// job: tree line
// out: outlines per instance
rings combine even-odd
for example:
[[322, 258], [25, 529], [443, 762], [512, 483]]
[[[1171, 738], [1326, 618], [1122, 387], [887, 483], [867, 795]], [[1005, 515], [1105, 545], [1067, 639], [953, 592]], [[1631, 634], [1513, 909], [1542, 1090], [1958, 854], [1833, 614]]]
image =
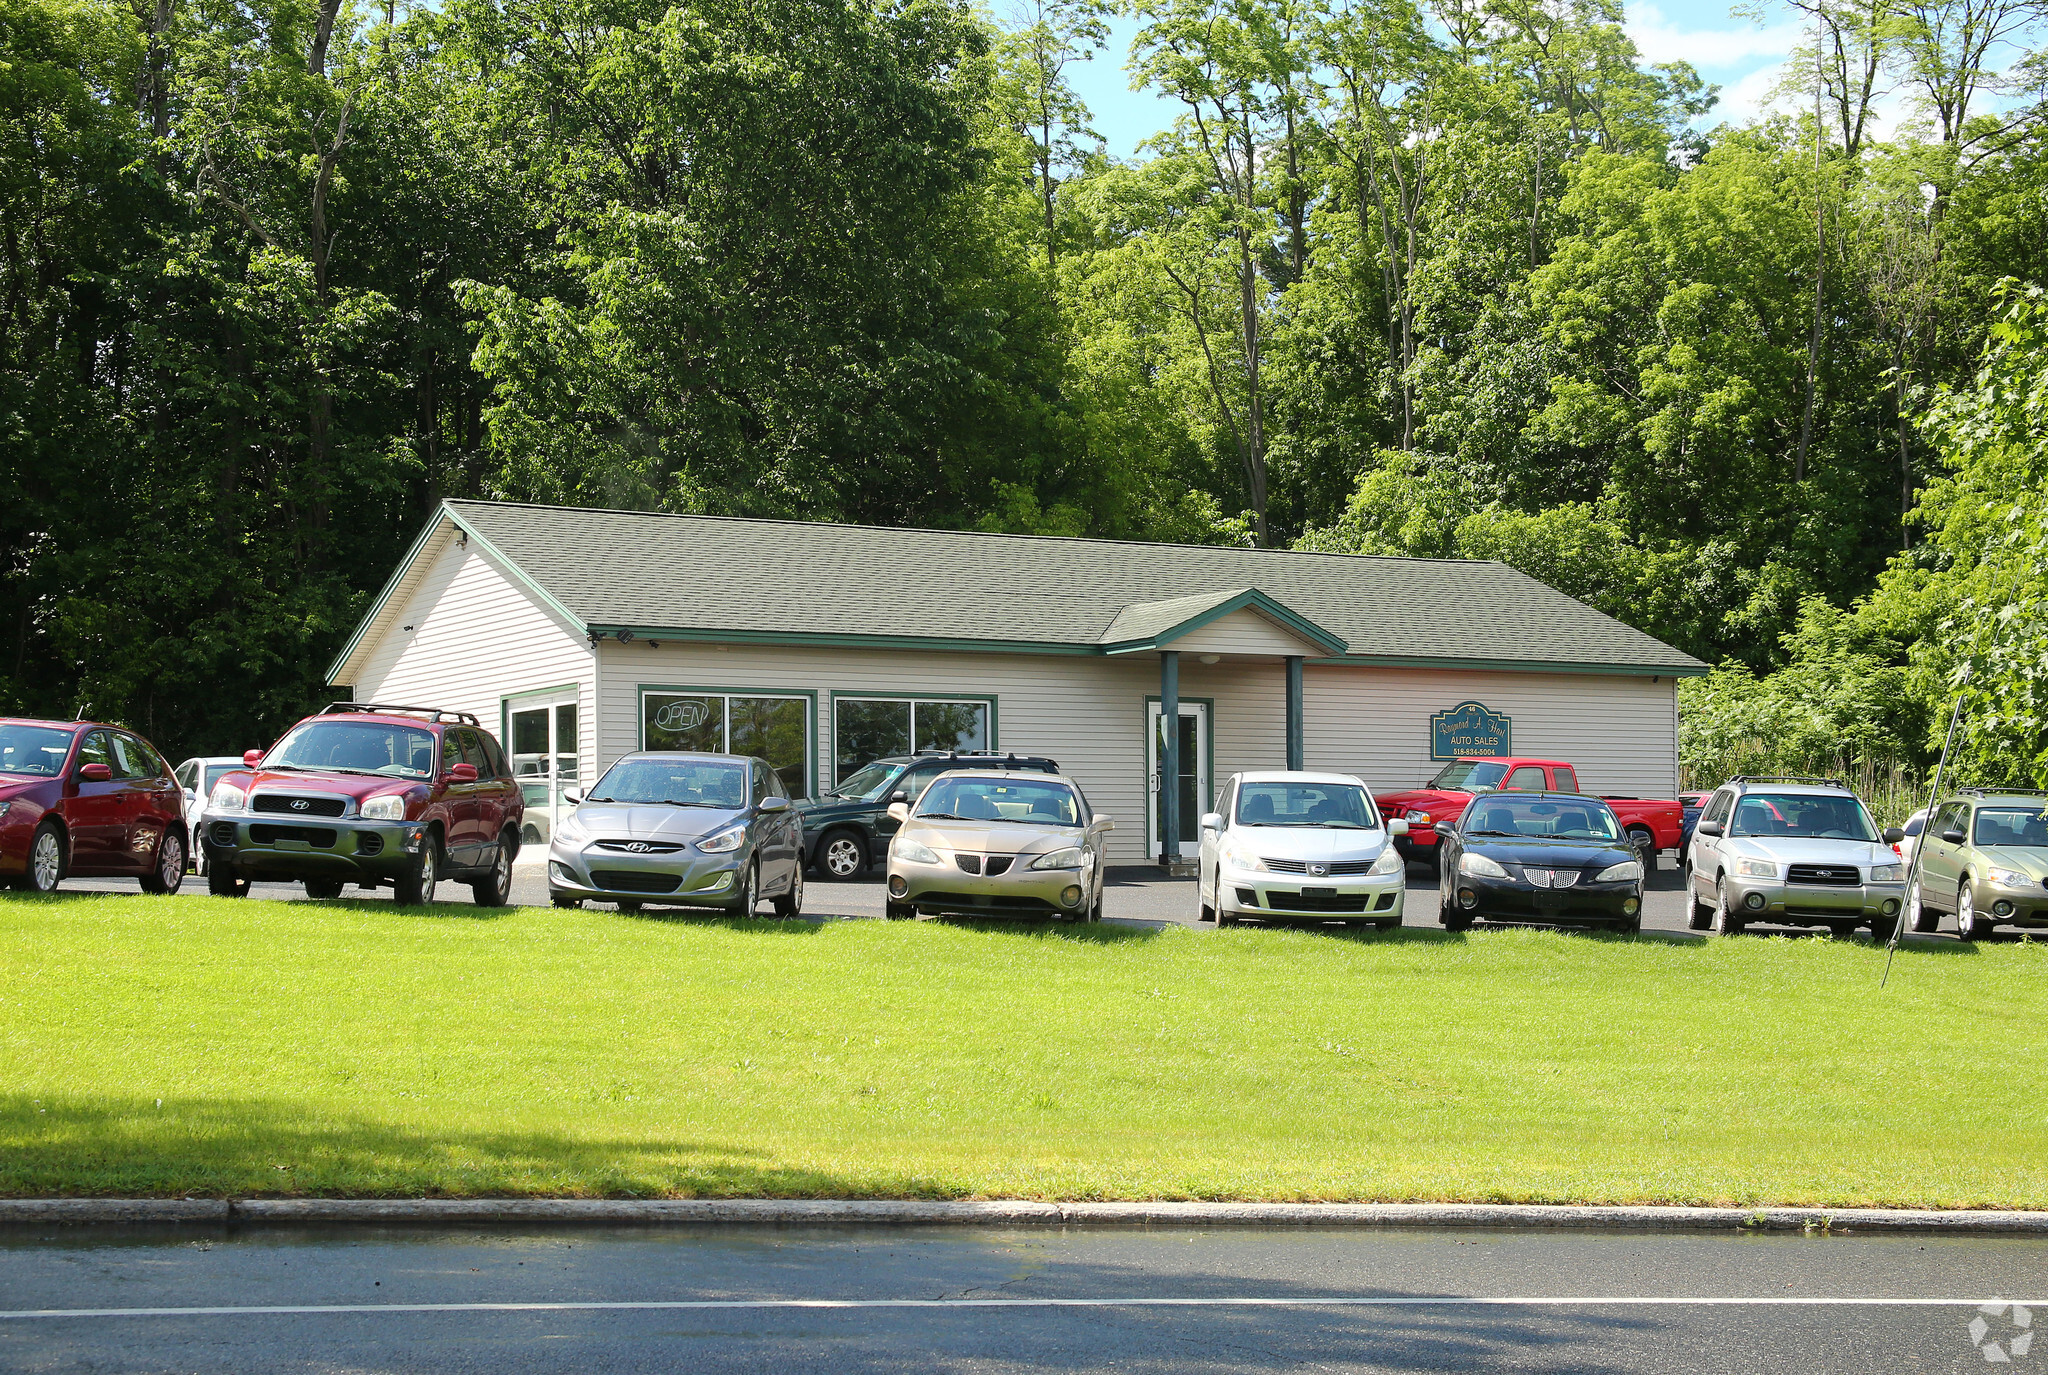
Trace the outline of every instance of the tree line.
[[[2048, 281], [2041, 0], [1797, 0], [1811, 43], [1787, 68], [1788, 115], [1715, 124], [1715, 92], [1685, 63], [1645, 63], [1608, 0], [1130, 0], [1132, 69], [1178, 112], [1133, 158], [1110, 157], [1071, 81], [1077, 62], [1107, 60], [1108, 10], [1087, 0], [1035, 0], [1003, 16], [940, 0], [445, 0], [0, 0], [0, 710], [124, 719], [176, 751], [239, 751], [320, 698], [324, 667], [435, 502], [460, 494], [655, 509], [1504, 560], [1725, 669], [1687, 691], [1695, 752], [1730, 756], [1796, 718], [1822, 743], [1881, 708], [1854, 756], [1924, 760], [1933, 715], [1967, 654], [1941, 628], [1987, 553], [1984, 512], [2042, 486], [2039, 408], [1995, 398], [2041, 362], [2035, 283]], [[1804, 684], [1849, 675], [1876, 697], [1809, 701]]]

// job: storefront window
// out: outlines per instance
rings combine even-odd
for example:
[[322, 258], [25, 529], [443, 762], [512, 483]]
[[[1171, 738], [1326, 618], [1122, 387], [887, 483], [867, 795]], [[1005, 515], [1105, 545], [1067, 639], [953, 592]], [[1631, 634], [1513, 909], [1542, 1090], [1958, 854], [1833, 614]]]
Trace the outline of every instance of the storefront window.
[[989, 722], [990, 706], [986, 701], [839, 698], [835, 700], [835, 780], [843, 782], [874, 759], [911, 754], [923, 750], [983, 751], [990, 748]]
[[809, 722], [806, 700], [798, 697], [647, 692], [643, 696], [642, 748], [750, 755], [767, 760], [792, 798], [808, 795]]

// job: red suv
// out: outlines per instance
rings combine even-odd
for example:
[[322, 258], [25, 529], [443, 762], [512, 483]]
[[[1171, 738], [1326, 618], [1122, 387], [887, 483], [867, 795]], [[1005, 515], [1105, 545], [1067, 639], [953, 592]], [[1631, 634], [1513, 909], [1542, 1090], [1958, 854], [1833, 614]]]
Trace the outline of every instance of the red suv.
[[218, 896], [244, 896], [252, 879], [303, 881], [309, 897], [334, 899], [351, 881], [366, 889], [389, 885], [401, 904], [431, 903], [441, 878], [469, 883], [478, 905], [497, 906], [507, 902], [523, 816], [524, 800], [499, 742], [468, 713], [375, 704], [337, 703], [295, 725], [272, 749], [244, 754], [245, 770], [223, 775], [209, 797], [201, 822], [209, 889]]
[[182, 791], [162, 757], [141, 737], [116, 727], [85, 721], [62, 722], [0, 718], [0, 872], [16, 886], [43, 893], [53, 892], [64, 877], [134, 876], [148, 893], [173, 893], [183, 881], [187, 852]]

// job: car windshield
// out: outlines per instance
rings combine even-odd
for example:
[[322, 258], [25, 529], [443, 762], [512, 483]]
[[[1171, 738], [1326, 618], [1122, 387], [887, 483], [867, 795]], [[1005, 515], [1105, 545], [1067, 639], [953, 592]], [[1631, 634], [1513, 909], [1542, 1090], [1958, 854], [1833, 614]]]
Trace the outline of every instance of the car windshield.
[[735, 810], [747, 805], [747, 765], [741, 761], [683, 758], [639, 757], [621, 761], [608, 770], [591, 790], [585, 801], [708, 807]]
[[1051, 826], [1079, 826], [1079, 802], [1071, 787], [1060, 783], [1009, 778], [941, 777], [927, 788], [918, 803], [916, 813], [920, 818], [995, 821]]
[[63, 729], [15, 724], [0, 725], [0, 772], [34, 776], [57, 776], [61, 772], [73, 738], [73, 732]]
[[871, 801], [878, 799], [903, 766], [897, 763], [877, 762], [866, 765], [838, 785], [831, 795], [844, 798]]
[[1871, 842], [1878, 838], [1860, 801], [1849, 795], [1767, 794], [1747, 794], [1737, 804], [1728, 829], [1731, 837], [1823, 838]]
[[1620, 831], [1613, 811], [1603, 804], [1587, 799], [1566, 801], [1513, 799], [1503, 795], [1489, 798], [1474, 807], [1465, 820], [1464, 832], [1467, 837], [1516, 837], [1536, 839], [1609, 841], [1619, 839]]
[[437, 752], [434, 734], [426, 729], [384, 722], [319, 720], [300, 725], [263, 757], [264, 769], [317, 770], [423, 778], [431, 777]]
[[1978, 808], [1974, 826], [1975, 844], [1980, 847], [2011, 846], [2048, 847], [2048, 806], [1988, 806]]
[[1247, 781], [1240, 786], [1235, 822], [1250, 826], [1326, 827], [1344, 829], [1379, 829], [1379, 822], [1372, 803], [1362, 787], [1354, 784], [1314, 783], [1291, 781]]
[[1497, 787], [1507, 774], [1506, 765], [1480, 760], [1460, 760], [1446, 766], [1428, 786], [1449, 790], [1469, 790]]

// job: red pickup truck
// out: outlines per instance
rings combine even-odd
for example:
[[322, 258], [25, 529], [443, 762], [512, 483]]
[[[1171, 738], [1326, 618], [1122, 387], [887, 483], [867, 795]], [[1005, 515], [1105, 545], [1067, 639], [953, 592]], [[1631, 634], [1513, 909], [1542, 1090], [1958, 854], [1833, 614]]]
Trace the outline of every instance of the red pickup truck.
[[[1460, 759], [1447, 764], [1434, 779], [1415, 790], [1374, 793], [1383, 815], [1407, 819], [1409, 834], [1395, 839], [1396, 846], [1405, 857], [1436, 868], [1439, 842], [1438, 826], [1456, 822], [1477, 793], [1491, 791], [1549, 791], [1575, 793], [1580, 791], [1573, 765], [1562, 761], [1522, 757]], [[1681, 843], [1682, 809], [1679, 801], [1599, 795], [1609, 804], [1647, 865], [1659, 849], [1677, 849]]]

